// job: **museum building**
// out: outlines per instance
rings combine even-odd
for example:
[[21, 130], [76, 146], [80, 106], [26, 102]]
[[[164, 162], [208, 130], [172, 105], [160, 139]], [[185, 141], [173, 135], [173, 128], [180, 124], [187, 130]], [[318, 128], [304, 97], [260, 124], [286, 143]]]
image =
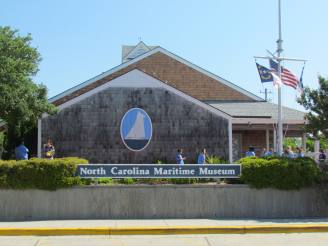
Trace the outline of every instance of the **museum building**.
[[[251, 144], [259, 155], [262, 148], [276, 148], [277, 105], [266, 101], [246, 90], [158, 46], [147, 46], [143, 41], [134, 46], [123, 46], [121, 64], [48, 100], [59, 108], [57, 115], [44, 115], [38, 122], [38, 156], [42, 157], [42, 146], [49, 138], [54, 142], [56, 149], [56, 157], [77, 156], [88, 159], [90, 163], [153, 163], [159, 160], [169, 163], [175, 163], [176, 150], [181, 147], [187, 163], [195, 163], [197, 154], [202, 148], [206, 148], [209, 154], [218, 156], [231, 162], [240, 158]], [[305, 123], [303, 112], [283, 107], [284, 137], [302, 137], [304, 148], [306, 139], [303, 127]]]

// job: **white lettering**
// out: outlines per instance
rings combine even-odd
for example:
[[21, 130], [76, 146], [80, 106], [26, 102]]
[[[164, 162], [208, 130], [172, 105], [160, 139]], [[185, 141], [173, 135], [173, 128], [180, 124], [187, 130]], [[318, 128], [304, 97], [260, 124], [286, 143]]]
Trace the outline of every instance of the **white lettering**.
[[102, 167], [94, 169], [90, 169], [87, 167], [83, 167], [85, 168], [80, 168], [80, 175], [106, 175], [106, 170]]
[[154, 175], [162, 175], [163, 169], [164, 168], [158, 168], [154, 167]]
[[231, 169], [227, 170], [217, 169], [212, 170], [207, 168], [202, 168], [201, 166], [200, 171], [200, 175], [235, 175], [235, 170]]

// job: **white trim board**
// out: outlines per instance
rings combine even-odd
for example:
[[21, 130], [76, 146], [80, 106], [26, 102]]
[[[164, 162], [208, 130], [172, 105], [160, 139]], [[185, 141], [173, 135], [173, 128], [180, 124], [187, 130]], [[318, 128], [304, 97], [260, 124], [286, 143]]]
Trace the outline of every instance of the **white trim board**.
[[115, 67], [105, 72], [90, 79], [55, 96], [49, 99], [49, 102], [54, 102], [80, 89], [86, 86], [106, 77], [128, 66], [141, 60], [158, 52], [160, 52], [180, 62], [213, 79], [253, 99], [257, 101], [263, 101], [263, 99], [244, 89], [218, 76], [192, 63], [166, 50], [161, 47], [157, 47], [133, 59]]
[[[233, 120], [231, 116], [215, 108], [192, 97], [182, 92], [149, 75], [137, 69], [134, 69], [122, 75], [101, 85], [62, 104], [58, 106], [59, 111], [60, 110], [64, 109], [89, 97], [99, 92], [108, 88], [162, 88], [171, 92], [213, 113], [230, 121]], [[46, 117], [49, 115], [45, 115], [42, 117]]]
[[[241, 124], [276, 124], [277, 122], [277, 120], [276, 119], [256, 118], [233, 118], [232, 120], [232, 124], [236, 125]], [[283, 124], [293, 124], [298, 125], [296, 124], [302, 125], [306, 124], [306, 121], [304, 120], [288, 120], [284, 119], [283, 122]]]

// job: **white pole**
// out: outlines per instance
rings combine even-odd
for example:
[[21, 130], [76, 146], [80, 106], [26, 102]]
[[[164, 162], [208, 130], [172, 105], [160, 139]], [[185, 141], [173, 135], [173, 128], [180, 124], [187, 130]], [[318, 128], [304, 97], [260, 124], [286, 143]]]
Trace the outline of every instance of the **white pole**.
[[273, 144], [274, 152], [277, 153], [277, 133], [276, 128], [273, 128]]
[[233, 151], [232, 147], [233, 149], [232, 140], [232, 120], [229, 120], [228, 131], [229, 131], [228, 136], [229, 134], [229, 163], [233, 163]]
[[303, 133], [302, 138], [302, 147], [305, 154], [307, 151], [306, 146], [307, 148], [306, 143], [307, 141], [307, 137], [306, 133]]
[[269, 138], [269, 129], [266, 129], [266, 148], [268, 152], [270, 147]]
[[[278, 142], [277, 146], [278, 154], [281, 155], [282, 155], [283, 151], [283, 138], [282, 119], [282, 107], [281, 84], [278, 89], [278, 132], [277, 137]], [[282, 51], [281, 24], [281, 0], [278, 0], [278, 4], [279, 22], [278, 20], [279, 26], [279, 38], [277, 42], [277, 49], [278, 71], [278, 75], [281, 81], [281, 63], [280, 56]]]
[[42, 134], [41, 130], [42, 126], [41, 124], [42, 120], [42, 116], [40, 120], [39, 118], [37, 122], [38, 128], [38, 134], [37, 149], [37, 157], [40, 158], [41, 158], [42, 141]]

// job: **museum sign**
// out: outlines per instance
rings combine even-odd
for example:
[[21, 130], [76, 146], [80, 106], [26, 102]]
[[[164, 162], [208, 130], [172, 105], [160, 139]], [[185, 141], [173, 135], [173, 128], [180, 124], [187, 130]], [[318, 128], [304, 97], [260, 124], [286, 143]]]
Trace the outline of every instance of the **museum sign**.
[[85, 164], [83, 165], [78, 165], [76, 174], [82, 178], [102, 178], [106, 177], [111, 178], [239, 178], [241, 174], [241, 165], [237, 164], [221, 164], [199, 165], [157, 164], [115, 164], [117, 165], [109, 164]]

